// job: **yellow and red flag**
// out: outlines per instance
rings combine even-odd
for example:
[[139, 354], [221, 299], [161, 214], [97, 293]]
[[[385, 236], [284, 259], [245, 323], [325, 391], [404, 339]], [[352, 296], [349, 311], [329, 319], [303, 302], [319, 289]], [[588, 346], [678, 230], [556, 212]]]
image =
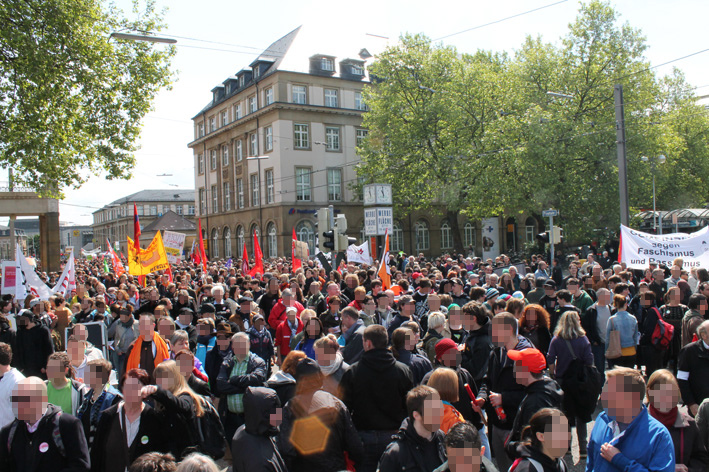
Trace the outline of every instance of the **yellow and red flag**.
[[145, 249], [140, 250], [139, 252], [135, 249], [134, 242], [128, 237], [128, 254], [129, 274], [136, 276], [144, 276], [157, 271], [166, 270], [169, 268], [169, 264], [163, 243], [161, 233], [158, 231], [149, 246]]
[[391, 288], [391, 274], [389, 264], [389, 236], [387, 231], [385, 234], [385, 242], [384, 253], [382, 257], [378, 271], [378, 276], [382, 282], [383, 289], [386, 290]]

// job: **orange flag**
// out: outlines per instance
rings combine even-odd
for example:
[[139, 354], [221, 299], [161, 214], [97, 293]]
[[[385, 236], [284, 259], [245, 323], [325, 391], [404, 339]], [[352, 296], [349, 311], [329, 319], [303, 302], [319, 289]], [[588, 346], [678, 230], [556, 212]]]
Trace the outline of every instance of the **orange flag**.
[[297, 234], [296, 236], [295, 228], [293, 228], [292, 233], [292, 272], [295, 273], [297, 269], [301, 268], [302, 267], [302, 263], [300, 259], [296, 258], [296, 250]]
[[389, 237], [388, 232], [385, 235], [385, 244], [384, 253], [382, 257], [378, 271], [378, 276], [382, 282], [383, 289], [386, 290], [391, 288], [391, 277], [390, 268], [388, 263], [389, 257]]

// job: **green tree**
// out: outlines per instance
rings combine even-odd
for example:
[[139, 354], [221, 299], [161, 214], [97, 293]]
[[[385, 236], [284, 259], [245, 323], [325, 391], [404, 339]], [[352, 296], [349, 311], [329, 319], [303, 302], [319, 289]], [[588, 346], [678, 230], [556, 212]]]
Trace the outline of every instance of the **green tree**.
[[[400, 215], [414, 210], [435, 208], [432, 204], [443, 204], [453, 237], [453, 250], [463, 252], [458, 218], [462, 211], [496, 211], [494, 203], [483, 191], [490, 185], [485, 170], [493, 160], [484, 154], [486, 142], [484, 138], [488, 124], [497, 118], [499, 102], [503, 95], [498, 80], [505, 63], [505, 57], [484, 53], [460, 56], [454, 48], [433, 45], [424, 35], [404, 35], [398, 45], [388, 48], [370, 68], [370, 74], [377, 79], [375, 85], [366, 88], [365, 95], [369, 108], [364, 117], [364, 124], [371, 132], [359, 150], [363, 160], [357, 172], [370, 180], [391, 183], [395, 197], [395, 211]], [[477, 86], [484, 80], [488, 87]]]
[[134, 0], [132, 13], [137, 19], [129, 19], [118, 9], [99, 0], [4, 0], [0, 5], [0, 93], [0, 165], [13, 168], [16, 181], [33, 187], [45, 194], [61, 195], [61, 188], [80, 185], [90, 174], [105, 174], [107, 178], [129, 178], [135, 163], [134, 153], [144, 117], [149, 112], [157, 92], [171, 83], [170, 61], [175, 52], [173, 47], [157, 46], [152, 43], [110, 39], [110, 33], [117, 31], [159, 31], [163, 28], [162, 17], [151, 0], [144, 4]]

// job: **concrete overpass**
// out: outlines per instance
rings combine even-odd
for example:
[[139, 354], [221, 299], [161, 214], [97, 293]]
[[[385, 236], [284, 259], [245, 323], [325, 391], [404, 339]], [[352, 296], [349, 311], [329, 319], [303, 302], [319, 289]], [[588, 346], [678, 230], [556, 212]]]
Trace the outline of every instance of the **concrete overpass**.
[[17, 216], [38, 216], [40, 224], [40, 257], [43, 270], [49, 272], [60, 272], [60, 248], [59, 203], [57, 199], [40, 197], [33, 189], [13, 186], [11, 191], [8, 187], [0, 188], [0, 216], [9, 216], [10, 235], [15, 234], [14, 222]]

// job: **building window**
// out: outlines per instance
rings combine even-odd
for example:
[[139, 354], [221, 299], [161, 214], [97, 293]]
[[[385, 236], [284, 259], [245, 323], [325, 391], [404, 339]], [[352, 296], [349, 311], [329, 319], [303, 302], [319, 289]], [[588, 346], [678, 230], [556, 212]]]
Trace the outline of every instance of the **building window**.
[[355, 92], [355, 108], [358, 110], [366, 111], [368, 109], [363, 99], [362, 92]]
[[227, 145], [223, 145], [222, 148], [222, 166], [226, 167], [229, 163], [229, 151], [228, 153], [229, 148]]
[[195, 206], [193, 205], [188, 205], [188, 215], [193, 216], [195, 215]]
[[216, 118], [214, 117], [210, 117], [209, 120], [209, 131], [210, 133], [215, 131], [216, 129]]
[[249, 113], [253, 113], [257, 111], [257, 97], [255, 96], [251, 96], [253, 97], [249, 97], [248, 102], [249, 100]]
[[267, 247], [268, 245], [267, 252], [267, 257], [272, 258], [277, 258], [277, 232], [276, 227], [274, 223], [269, 223], [267, 227]]
[[221, 114], [221, 125], [222, 127], [228, 124], [228, 114], [227, 110], [223, 110]]
[[342, 169], [336, 168], [338, 169], [328, 169], [327, 172], [328, 200], [338, 202], [342, 200]]
[[211, 210], [212, 214], [216, 214], [218, 211], [218, 193], [217, 186], [212, 184], [211, 189], [211, 194], [212, 208]]
[[306, 86], [302, 85], [293, 85], [292, 87], [293, 103], [300, 104], [307, 104], [307, 91]]
[[321, 60], [321, 69], [324, 71], [334, 71], [334, 63], [332, 59], [323, 57]]
[[325, 127], [326, 141], [326, 151], [340, 151], [340, 127]]
[[210, 166], [212, 170], [216, 170], [217, 166], [217, 151], [218, 150], [214, 149], [210, 151]]
[[267, 192], [267, 204], [271, 204], [274, 203], [275, 199], [274, 176], [274, 171], [271, 169], [265, 171], [266, 184]]
[[254, 133], [250, 135], [250, 144], [249, 155], [252, 156], [257, 156], [258, 154], [258, 134]]
[[198, 154], [198, 159], [197, 157], [198, 165], [198, 173], [200, 174], [204, 174], [204, 155], [202, 154]]
[[449, 249], [453, 247], [451, 227], [447, 221], [441, 225], [441, 249]]
[[535, 219], [529, 216], [525, 221], [525, 242], [531, 242], [535, 241], [536, 232], [536, 228], [537, 228]]
[[325, 102], [325, 106], [329, 107], [338, 108], [338, 89], [324, 89]]
[[223, 185], [223, 197], [224, 211], [228, 211], [231, 210], [230, 186], [230, 182], [224, 182]]
[[200, 215], [205, 215], [206, 213], [206, 208], [205, 189], [200, 187], [199, 192], [199, 199]]
[[358, 64], [352, 64], [351, 67], [351, 74], [360, 76], [364, 75], [364, 68], [362, 65]]
[[198, 137], [200, 138], [204, 136], [205, 134], [205, 129], [204, 122], [200, 122], [198, 125]]
[[243, 158], [243, 151], [242, 140], [240, 139], [236, 141], [236, 158], [237, 162], [240, 162]]
[[428, 223], [424, 220], [420, 220], [415, 224], [416, 244], [416, 252], [424, 251], [428, 250], [430, 246], [430, 239]]
[[157, 205], [151, 205], [150, 208], [150, 216], [157, 216], [158, 211], [157, 210]]
[[184, 210], [184, 206], [180, 204], [181, 205], [176, 205], [175, 210], [176, 214], [181, 215], [183, 215]]
[[239, 87], [243, 87], [245, 84], [245, 76], [243, 75], [239, 77]]
[[315, 253], [315, 237], [314, 228], [311, 222], [307, 221], [300, 221], [296, 226], [296, 235], [299, 241], [305, 241], [308, 245], [310, 255]]
[[215, 227], [214, 229], [213, 227], [211, 235], [211, 239], [210, 256], [213, 258], [217, 258], [219, 253], [218, 252], [218, 241], [219, 237], [218, 235], [218, 231]]
[[356, 146], [361, 146], [368, 135], [368, 130], [364, 129], [356, 129]]
[[297, 201], [311, 201], [311, 169], [303, 167], [298, 167], [295, 169], [296, 177], [296, 197]]
[[250, 185], [252, 194], [251, 201], [252, 206], [260, 205], [259, 190], [260, 185], [258, 179], [258, 174], [250, 174]]
[[232, 251], [231, 234], [230, 229], [227, 225], [223, 230], [224, 250], [224, 258], [232, 258]]
[[234, 112], [235, 120], [237, 120], [241, 119], [243, 115], [242, 112], [242, 107], [241, 103], [239, 103], [234, 106]]
[[274, 92], [272, 87], [265, 90], [265, 105], [267, 106], [273, 103], [274, 103]]
[[400, 252], [404, 250], [404, 242], [403, 231], [402, 227], [398, 224], [394, 222], [393, 227], [392, 234], [390, 238], [390, 249], [391, 253], [396, 253]]
[[238, 226], [237, 229], [237, 242], [236, 240], [237, 246], [237, 253], [238, 257], [243, 257], [244, 237], [244, 229], [242, 226]]
[[237, 179], [236, 182], [237, 207], [237, 209], [241, 209], [244, 208], [244, 195], [243, 180], [241, 179]]
[[466, 248], [473, 248], [473, 252], [476, 244], [476, 234], [474, 225], [471, 222], [467, 222], [464, 227], [464, 243]]
[[294, 147], [298, 149], [309, 149], [309, 124], [299, 124], [295, 123], [294, 126]]
[[268, 151], [272, 151], [273, 149], [273, 126], [269, 126], [265, 128], [265, 150]]

